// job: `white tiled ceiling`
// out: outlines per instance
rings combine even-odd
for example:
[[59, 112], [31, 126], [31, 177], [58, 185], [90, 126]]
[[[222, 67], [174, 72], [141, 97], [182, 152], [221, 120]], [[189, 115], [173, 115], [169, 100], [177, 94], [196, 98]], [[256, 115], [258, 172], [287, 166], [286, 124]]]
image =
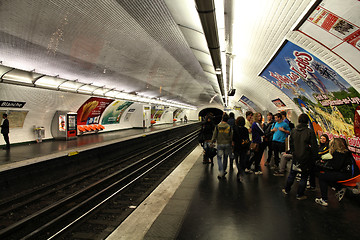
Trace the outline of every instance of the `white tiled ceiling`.
[[[14, 0], [0, 2], [0, 60], [4, 65], [54, 76], [86, 83], [94, 83], [126, 92], [137, 92], [147, 96], [174, 100], [198, 106], [207, 105], [213, 96], [220, 93], [219, 87], [195, 5], [194, 0], [105, 0], [91, 1], [69, 0]], [[233, 5], [234, 31], [231, 48], [234, 59], [234, 72], [233, 76], [236, 95], [229, 98], [231, 105], [238, 105], [239, 99], [243, 94], [264, 110], [277, 111], [271, 100], [280, 97], [290, 108], [297, 109], [294, 103], [284, 94], [270, 83], [258, 76], [286, 37], [307, 50], [321, 56], [330, 55], [323, 61], [338, 70], [341, 75], [358, 89], [359, 74], [334, 55], [315, 42], [310, 40], [291, 29], [312, 0], [256, 0], [252, 1], [228, 0]], [[219, 96], [214, 99], [219, 105], [222, 101]]]

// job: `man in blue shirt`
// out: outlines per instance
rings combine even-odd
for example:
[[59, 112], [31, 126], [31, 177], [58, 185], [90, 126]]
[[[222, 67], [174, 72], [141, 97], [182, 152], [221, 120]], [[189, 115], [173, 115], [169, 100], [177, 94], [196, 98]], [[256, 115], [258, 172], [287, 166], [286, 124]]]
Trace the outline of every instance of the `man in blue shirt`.
[[274, 153], [275, 168], [276, 167], [278, 167], [279, 163], [279, 154], [283, 152], [285, 152], [285, 142], [286, 138], [290, 132], [290, 128], [288, 124], [283, 121], [282, 116], [280, 113], [276, 113], [278, 114], [275, 114], [275, 120], [276, 122], [274, 126], [271, 130], [274, 133], [272, 141], [272, 145]]

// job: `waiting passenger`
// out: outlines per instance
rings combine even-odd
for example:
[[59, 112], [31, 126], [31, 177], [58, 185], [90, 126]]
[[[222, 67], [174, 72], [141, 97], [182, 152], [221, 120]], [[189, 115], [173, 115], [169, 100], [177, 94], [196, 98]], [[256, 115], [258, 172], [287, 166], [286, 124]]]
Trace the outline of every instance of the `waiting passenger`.
[[339, 181], [349, 179], [359, 174], [359, 170], [354, 160], [351, 152], [349, 151], [345, 140], [341, 138], [335, 138], [329, 143], [330, 149], [329, 151], [332, 156], [332, 159], [326, 160], [322, 160], [324, 163], [327, 162], [324, 169], [320, 172], [319, 177], [319, 182], [321, 193], [321, 198], [316, 198], [315, 202], [323, 206], [328, 206], [328, 186], [335, 187], [336, 191], [336, 197], [338, 201], [341, 201], [344, 196], [346, 189], [340, 184], [336, 182]]
[[[235, 116], [233, 112], [230, 112], [229, 114], [229, 118], [227, 122], [230, 126], [233, 130], [234, 129], [235, 123]], [[232, 171], [233, 169], [234, 154], [232, 151], [229, 156], [229, 164], [230, 162], [229, 170]], [[225, 171], [227, 168], [227, 161], [225, 165], [224, 166]]]
[[210, 157], [211, 143], [211, 141], [214, 129], [215, 129], [215, 124], [214, 124], [212, 115], [208, 114], [205, 119], [207, 120], [202, 124], [202, 125], [200, 133], [203, 143], [202, 144], [204, 150], [203, 161], [204, 164], [211, 163], [212, 166], [213, 164], [213, 157]]
[[262, 117], [261, 113], [255, 113], [254, 116], [254, 122], [252, 125], [252, 144], [256, 146], [253, 150], [254, 155], [253, 156], [248, 162], [246, 172], [251, 172], [250, 169], [253, 162], [255, 166], [254, 170], [256, 175], [261, 175], [263, 174], [261, 170], [260, 164], [261, 160], [264, 150], [263, 138], [264, 134], [262, 124]]
[[237, 178], [238, 181], [243, 181], [244, 171], [245, 170], [248, 157], [249, 145], [250, 145], [249, 134], [248, 129], [243, 125], [245, 125], [245, 121], [244, 117], [239, 117], [236, 119], [236, 123], [233, 130], [233, 143], [234, 157], [237, 168], [238, 169]]
[[276, 113], [278, 114], [275, 114], [275, 120], [276, 122], [274, 126], [271, 130], [274, 133], [272, 141], [272, 145], [274, 152], [274, 158], [275, 166], [273, 167], [278, 168], [279, 166], [279, 154], [283, 152], [285, 152], [285, 142], [286, 138], [290, 132], [290, 128], [287, 123], [284, 122], [280, 113]]
[[227, 161], [228, 157], [232, 150], [232, 140], [233, 134], [232, 130], [230, 126], [227, 122], [229, 118], [227, 114], [225, 112], [222, 118], [222, 120], [216, 127], [213, 134], [211, 142], [213, 143], [217, 142], [217, 152], [218, 168], [219, 172], [218, 179], [225, 178], [226, 173], [227, 173], [225, 168], [224, 170], [223, 164]]
[[265, 163], [265, 166], [269, 166], [271, 161], [271, 158], [273, 154], [272, 143], [273, 132], [271, 132], [271, 129], [275, 123], [273, 114], [270, 111], [267, 115], [267, 120], [264, 124], [264, 129], [263, 127], [264, 133], [264, 142], [265, 148], [268, 147], [268, 155], [267, 159]]
[[[318, 160], [320, 160], [325, 154], [329, 154], [329, 138], [327, 134], [322, 134], [320, 137], [320, 144], [318, 152]], [[318, 172], [318, 170], [315, 165], [310, 173], [310, 178], [309, 182], [310, 184], [308, 187], [308, 189], [313, 190], [315, 190], [316, 186], [316, 172]]]
[[290, 140], [290, 149], [293, 155], [293, 160], [291, 170], [289, 175], [284, 189], [282, 190], [284, 194], [288, 194], [290, 191], [296, 176], [301, 171], [301, 179], [298, 186], [297, 193], [297, 199], [302, 200], [307, 198], [304, 194], [308, 177], [316, 159], [317, 159], [318, 147], [315, 134], [313, 130], [308, 127], [309, 117], [305, 114], [301, 114], [298, 119], [299, 125], [291, 131]]

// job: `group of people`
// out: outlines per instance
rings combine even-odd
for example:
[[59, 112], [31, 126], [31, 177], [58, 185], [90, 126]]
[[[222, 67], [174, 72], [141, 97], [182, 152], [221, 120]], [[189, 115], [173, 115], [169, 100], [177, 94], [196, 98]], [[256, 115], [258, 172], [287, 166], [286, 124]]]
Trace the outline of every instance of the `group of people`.
[[[221, 121], [217, 126], [213, 121], [213, 116], [208, 114], [200, 132], [201, 142], [204, 149], [203, 164], [213, 164], [214, 151], [216, 142], [217, 146], [218, 179], [226, 178], [228, 161], [230, 164], [230, 170], [232, 170], [234, 161], [238, 170], [237, 181], [243, 181], [244, 175], [252, 173], [259, 175], [263, 174], [260, 163], [266, 148], [268, 148], [267, 158], [264, 165], [273, 168], [275, 176], [285, 176], [286, 168], [288, 161], [292, 160], [289, 174], [282, 192], [288, 195], [295, 180], [298, 177], [297, 199], [302, 200], [308, 198], [305, 194], [306, 189], [315, 190], [316, 175], [319, 179], [321, 198], [315, 198], [315, 202], [323, 206], [328, 206], [328, 186], [336, 188], [336, 196], [339, 201], [343, 198], [346, 189], [336, 182], [348, 179], [359, 174], [359, 170], [349, 150], [345, 139], [335, 138], [330, 142], [328, 136], [324, 133], [320, 138], [320, 145], [318, 145], [315, 133], [309, 126], [309, 119], [307, 114], [300, 114], [296, 128], [287, 118], [285, 112], [275, 114], [267, 113], [267, 120], [263, 123], [261, 114], [248, 111], [244, 117], [240, 116], [235, 120], [233, 112], [229, 114], [224, 113]], [[289, 150], [285, 150], [288, 140]], [[273, 156], [273, 166], [271, 164]]]

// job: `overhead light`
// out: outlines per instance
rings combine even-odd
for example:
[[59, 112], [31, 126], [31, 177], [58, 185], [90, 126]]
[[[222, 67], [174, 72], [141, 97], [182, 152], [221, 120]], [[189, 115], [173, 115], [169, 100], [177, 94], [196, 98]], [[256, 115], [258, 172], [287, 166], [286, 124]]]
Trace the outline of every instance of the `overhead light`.
[[80, 93], [86, 93], [90, 94], [94, 92], [98, 87], [96, 86], [90, 85], [86, 84], [88, 85], [84, 85], [80, 87], [77, 91]]
[[34, 85], [33, 83], [35, 80], [36, 79], [42, 75], [30, 72], [20, 70], [16, 69], [14, 69], [5, 73], [2, 78], [3, 82], [16, 84], [32, 86]]
[[67, 81], [59, 85], [59, 90], [61, 90], [75, 92], [82, 86], [85, 84], [73, 81]]
[[38, 80], [34, 82], [35, 86], [40, 87], [48, 88], [53, 89], [58, 89], [59, 86], [63, 83], [67, 81], [67, 80], [59, 78], [57, 78], [49, 76], [44, 76], [38, 79]]

